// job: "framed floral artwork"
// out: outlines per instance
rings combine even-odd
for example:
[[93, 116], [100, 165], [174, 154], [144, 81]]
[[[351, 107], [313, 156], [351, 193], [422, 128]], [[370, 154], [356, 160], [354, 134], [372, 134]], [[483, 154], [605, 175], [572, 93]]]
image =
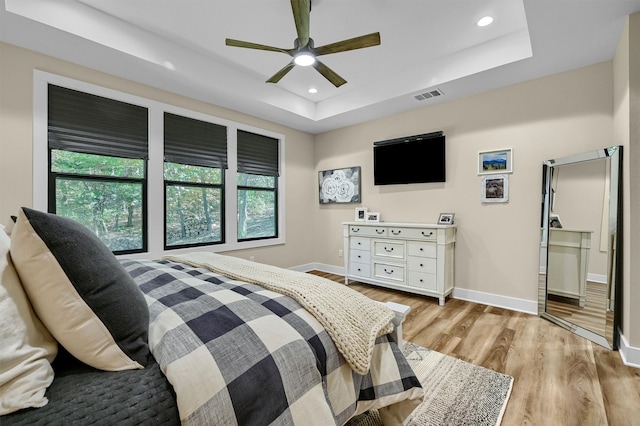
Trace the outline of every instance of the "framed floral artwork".
[[356, 203], [361, 202], [361, 185], [360, 178], [362, 169], [358, 166], [348, 168], [329, 170], [319, 172], [319, 204], [342, 203]]

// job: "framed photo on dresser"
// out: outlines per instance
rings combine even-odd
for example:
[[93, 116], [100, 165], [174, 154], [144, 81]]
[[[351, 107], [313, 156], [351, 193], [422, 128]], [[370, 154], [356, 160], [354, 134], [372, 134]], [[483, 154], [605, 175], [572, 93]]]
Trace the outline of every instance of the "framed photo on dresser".
[[440, 213], [438, 221], [438, 224], [448, 225], [452, 225], [454, 221], [454, 217], [455, 213]]
[[359, 207], [355, 208], [355, 221], [365, 222], [366, 220], [366, 216], [368, 209], [365, 207]]
[[366, 218], [365, 222], [373, 223], [377, 223], [380, 222], [380, 213], [378, 212], [367, 212], [366, 214]]

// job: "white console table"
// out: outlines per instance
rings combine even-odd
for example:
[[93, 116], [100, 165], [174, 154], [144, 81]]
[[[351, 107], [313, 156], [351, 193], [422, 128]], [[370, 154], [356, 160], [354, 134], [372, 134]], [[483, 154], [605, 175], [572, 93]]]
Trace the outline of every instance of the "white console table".
[[400, 223], [382, 222], [378, 223], [356, 222], [343, 222], [345, 273], [345, 283], [348, 284], [350, 279], [381, 286], [429, 296], [437, 297], [441, 306], [445, 304], [445, 299], [454, 289], [454, 254], [456, 230], [455, 225], [444, 225], [413, 223]]

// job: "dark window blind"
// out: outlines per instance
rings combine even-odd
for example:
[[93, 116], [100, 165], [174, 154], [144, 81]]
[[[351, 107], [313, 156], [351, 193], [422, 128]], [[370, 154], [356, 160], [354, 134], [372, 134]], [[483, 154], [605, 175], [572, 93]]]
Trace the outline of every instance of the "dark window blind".
[[146, 159], [148, 150], [148, 112], [146, 108], [54, 85], [48, 85], [48, 143], [50, 148], [84, 153], [106, 155], [120, 157]]
[[164, 143], [165, 161], [175, 163], [227, 169], [227, 127], [199, 120], [168, 113], [164, 113]]
[[243, 173], [267, 176], [279, 176], [279, 140], [277, 139], [245, 131], [238, 130], [237, 137], [237, 152], [238, 172]]

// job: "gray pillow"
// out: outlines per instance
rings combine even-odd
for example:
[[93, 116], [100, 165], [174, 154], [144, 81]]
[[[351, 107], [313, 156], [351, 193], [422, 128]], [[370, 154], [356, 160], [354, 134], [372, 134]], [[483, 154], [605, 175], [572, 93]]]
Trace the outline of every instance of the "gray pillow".
[[11, 252], [15, 267], [35, 311], [53, 336], [74, 356], [87, 364], [99, 369], [113, 371], [142, 368], [147, 365], [149, 355], [148, 340], [149, 312], [143, 295], [133, 280], [104, 243], [85, 226], [67, 218], [26, 208], [21, 208], [11, 239]]

